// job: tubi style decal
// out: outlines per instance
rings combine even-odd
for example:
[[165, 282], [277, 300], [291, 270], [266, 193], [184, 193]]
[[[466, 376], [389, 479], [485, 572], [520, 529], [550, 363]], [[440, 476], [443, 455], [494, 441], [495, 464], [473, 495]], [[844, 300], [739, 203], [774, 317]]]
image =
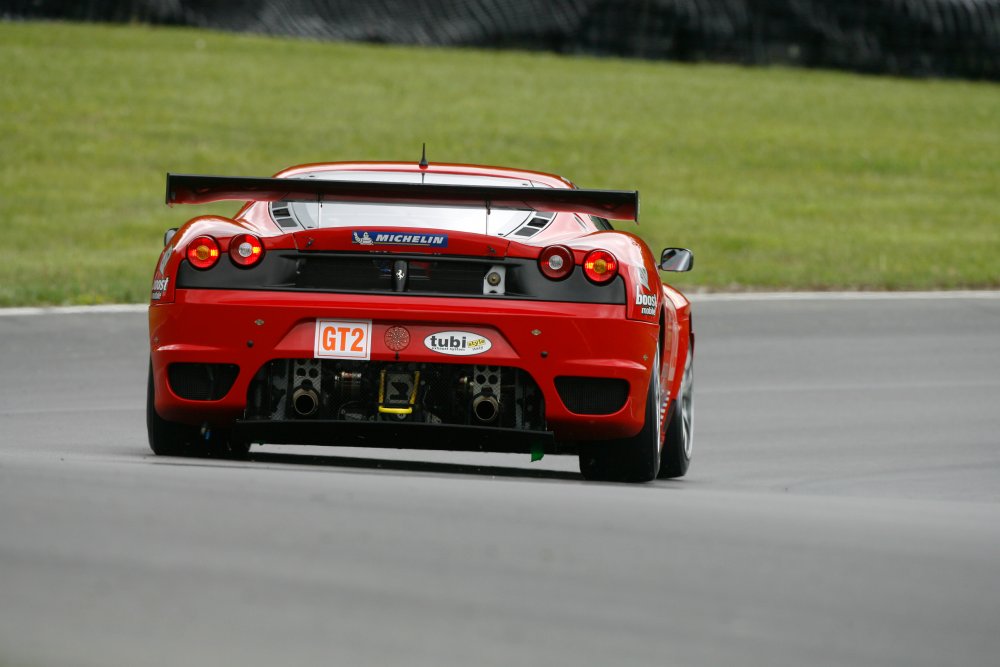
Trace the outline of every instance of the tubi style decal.
[[462, 331], [442, 331], [431, 334], [424, 339], [424, 345], [432, 351], [442, 354], [457, 356], [469, 356], [481, 354], [491, 349], [492, 343], [487, 337], [474, 333]]

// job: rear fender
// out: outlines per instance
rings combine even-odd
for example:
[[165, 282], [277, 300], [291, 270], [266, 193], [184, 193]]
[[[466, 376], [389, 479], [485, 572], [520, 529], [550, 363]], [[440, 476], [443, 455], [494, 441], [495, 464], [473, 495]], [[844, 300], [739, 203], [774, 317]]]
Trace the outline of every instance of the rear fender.
[[[250, 233], [262, 238], [266, 250], [289, 248], [294, 247], [292, 239], [279, 233], [262, 233], [259, 228], [244, 221], [217, 216], [208, 215], [193, 218], [177, 231], [161, 253], [154, 270], [150, 300], [152, 304], [173, 302], [175, 297], [176, 279], [181, 262], [185, 259], [187, 247], [197, 237], [205, 235], [213, 237], [220, 244], [220, 255], [227, 254], [229, 247], [229, 240], [237, 234]], [[229, 261], [227, 257], [220, 257], [220, 262]]]

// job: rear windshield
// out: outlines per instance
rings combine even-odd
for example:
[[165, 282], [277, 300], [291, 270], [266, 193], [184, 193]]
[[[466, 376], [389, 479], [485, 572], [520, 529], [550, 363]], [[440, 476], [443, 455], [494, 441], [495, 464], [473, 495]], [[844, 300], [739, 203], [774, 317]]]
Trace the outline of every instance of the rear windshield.
[[[375, 227], [394, 227], [474, 232], [503, 237], [515, 236], [530, 223], [532, 232], [539, 231], [539, 218], [546, 223], [554, 216], [530, 211], [493, 209], [488, 213], [485, 206], [465, 207], [454, 207], [328, 202], [284, 202], [271, 203], [271, 213], [277, 224], [289, 230], [346, 227], [354, 228]], [[343, 181], [368, 181], [394, 183], [476, 185], [499, 187], [549, 187], [531, 180], [496, 177], [446, 174], [426, 174], [410, 172], [328, 171], [303, 174], [295, 178], [313, 178]]]

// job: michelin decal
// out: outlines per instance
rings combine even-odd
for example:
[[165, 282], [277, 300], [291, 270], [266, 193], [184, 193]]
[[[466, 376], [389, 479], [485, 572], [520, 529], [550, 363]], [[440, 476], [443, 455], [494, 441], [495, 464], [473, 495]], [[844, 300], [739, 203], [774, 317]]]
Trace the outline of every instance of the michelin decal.
[[430, 247], [448, 247], [448, 234], [434, 234], [406, 233], [377, 230], [353, 230], [352, 235], [352, 244], [368, 246], [373, 245], [412, 245]]

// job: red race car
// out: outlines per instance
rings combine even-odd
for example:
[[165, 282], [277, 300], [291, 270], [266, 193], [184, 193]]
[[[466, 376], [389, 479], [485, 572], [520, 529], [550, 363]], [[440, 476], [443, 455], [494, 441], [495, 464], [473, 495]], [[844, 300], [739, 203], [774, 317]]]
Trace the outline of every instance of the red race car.
[[694, 259], [687, 249], [666, 248], [658, 262], [638, 235], [614, 230], [608, 220], [638, 220], [638, 192], [578, 189], [560, 176], [505, 168], [429, 163], [334, 163], [297, 166], [268, 179], [167, 174], [167, 204], [194, 204], [226, 200], [248, 201], [233, 218], [203, 215], [168, 233], [152, 282], [147, 423], [150, 446], [157, 455], [245, 456], [251, 443], [362, 446], [579, 455], [581, 473], [588, 479], [638, 481], [685, 475], [691, 458], [693, 333], [688, 299], [661, 281], [657, 271], [689, 271]]

